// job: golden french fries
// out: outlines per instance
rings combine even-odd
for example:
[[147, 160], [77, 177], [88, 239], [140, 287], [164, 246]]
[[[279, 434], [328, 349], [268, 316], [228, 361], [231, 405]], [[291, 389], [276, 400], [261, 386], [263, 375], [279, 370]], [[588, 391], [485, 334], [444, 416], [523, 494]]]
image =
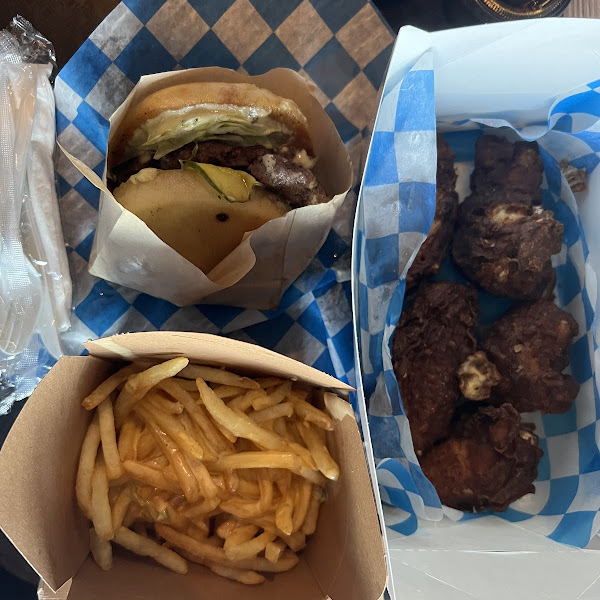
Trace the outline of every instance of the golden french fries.
[[124, 527], [122, 527], [115, 532], [114, 541], [118, 544], [131, 551], [143, 556], [148, 556], [152, 558], [157, 562], [177, 573], [184, 574], [188, 571], [187, 563], [183, 558], [173, 551], [155, 542]]
[[104, 381], [82, 402], [85, 408], [96, 411], [82, 445], [76, 481], [76, 497], [81, 508], [94, 525], [90, 532], [90, 550], [101, 569], [109, 569], [112, 563], [112, 542], [133, 552], [150, 558], [178, 573], [187, 573], [187, 559], [203, 565], [218, 575], [249, 585], [257, 585], [266, 580], [262, 574], [284, 572], [297, 565], [298, 555], [316, 528], [325, 479], [337, 480], [341, 470], [327, 449], [326, 434], [344, 411], [343, 400], [328, 392], [319, 396], [326, 404], [330, 416], [310, 403], [315, 393], [307, 386], [277, 377], [250, 378], [219, 368], [189, 364], [185, 357], [159, 363], [149, 362], [128, 365]]

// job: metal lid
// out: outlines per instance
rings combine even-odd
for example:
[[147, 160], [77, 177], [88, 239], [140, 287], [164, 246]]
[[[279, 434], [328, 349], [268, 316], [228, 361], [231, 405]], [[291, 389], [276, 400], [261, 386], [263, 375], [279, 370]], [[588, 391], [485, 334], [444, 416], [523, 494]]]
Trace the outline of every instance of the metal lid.
[[513, 0], [475, 0], [478, 5], [492, 16], [500, 20], [514, 20], [530, 18], [558, 16], [565, 10], [570, 2], [570, 0], [524, 0], [520, 2]]

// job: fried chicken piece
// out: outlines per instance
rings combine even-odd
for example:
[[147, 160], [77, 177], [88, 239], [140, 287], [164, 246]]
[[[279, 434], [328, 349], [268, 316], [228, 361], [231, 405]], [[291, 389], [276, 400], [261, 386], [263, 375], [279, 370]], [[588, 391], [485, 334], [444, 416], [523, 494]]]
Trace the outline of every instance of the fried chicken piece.
[[463, 361], [474, 352], [476, 345], [472, 332], [472, 328], [478, 316], [477, 296], [475, 290], [469, 287], [450, 282], [437, 282], [423, 286], [418, 292], [412, 305], [404, 310], [394, 335], [392, 345], [393, 368], [398, 382], [403, 403], [410, 425], [415, 452], [419, 455], [428, 450], [437, 441], [447, 435], [459, 395], [459, 386], [456, 371]]
[[537, 142], [520, 142], [512, 143], [501, 137], [490, 135], [480, 136], [476, 143], [474, 171], [471, 176], [471, 195], [466, 201], [468, 206], [480, 207], [492, 204], [521, 204], [529, 206], [542, 204], [542, 193], [540, 188], [543, 178], [543, 166]]
[[540, 410], [544, 413], [564, 413], [570, 409], [579, 389], [579, 385], [573, 377], [560, 373], [569, 365], [569, 355], [573, 339], [578, 333], [578, 325], [572, 316], [548, 301], [539, 301], [533, 304], [524, 305], [510, 311], [495, 323], [484, 342], [483, 347], [491, 361], [495, 364], [502, 378], [500, 383], [492, 390], [491, 402], [498, 405], [509, 401], [520, 413]]
[[429, 232], [407, 274], [406, 281], [407, 289], [415, 286], [422, 277], [437, 273], [448, 253], [456, 219], [458, 204], [458, 195], [455, 190], [457, 177], [454, 167], [455, 155], [443, 137], [438, 134], [437, 141], [436, 209], [433, 222]]
[[469, 212], [462, 204], [459, 210], [458, 225], [453, 243], [453, 258], [466, 277], [494, 295], [504, 296], [517, 300], [534, 300], [551, 297], [555, 282], [555, 273], [551, 263], [551, 256], [561, 250], [564, 226], [553, 218], [553, 213], [537, 206], [531, 207], [521, 204], [492, 204]]
[[563, 225], [554, 219], [553, 213], [538, 206], [542, 200], [541, 186], [543, 175], [543, 165], [537, 144], [526, 142], [511, 143], [496, 136], [481, 136], [476, 143], [475, 167], [471, 179], [471, 195], [459, 206], [456, 232], [453, 243], [453, 258], [466, 277], [494, 295], [529, 301], [551, 297], [555, 281], [555, 273], [551, 264], [551, 255], [560, 252], [564, 230]]
[[460, 366], [457, 372], [460, 389], [465, 398], [475, 401], [479, 401], [489, 399], [492, 388], [500, 383], [501, 379], [500, 375], [495, 365], [489, 361], [484, 351], [478, 351], [468, 357]]
[[435, 487], [442, 502], [446, 505], [460, 510], [481, 512], [486, 510], [505, 511], [511, 503], [526, 494], [536, 492], [533, 483], [537, 476], [537, 467], [543, 452], [539, 447], [539, 439], [532, 431], [532, 427], [521, 423], [520, 415], [510, 403], [497, 407], [481, 407], [474, 414], [463, 417], [453, 428], [451, 437], [433, 448], [421, 461], [423, 472]]

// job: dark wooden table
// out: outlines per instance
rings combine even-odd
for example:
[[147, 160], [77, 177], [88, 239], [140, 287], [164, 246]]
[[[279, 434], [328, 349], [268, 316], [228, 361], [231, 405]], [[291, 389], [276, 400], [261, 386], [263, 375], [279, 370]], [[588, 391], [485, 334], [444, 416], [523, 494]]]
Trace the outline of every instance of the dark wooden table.
[[[36, 0], [0, 0], [0, 29], [6, 26], [14, 15], [20, 14], [26, 18], [54, 44], [59, 68], [63, 66], [72, 55], [110, 11], [118, 4], [119, 0]], [[403, 25], [409, 24], [431, 31], [452, 27], [473, 24], [463, 18], [450, 15], [444, 3], [449, 0], [373, 0], [393, 29], [397, 30]], [[35, 584], [38, 578], [0, 532], [0, 597], [8, 599], [31, 600], [36, 599]], [[565, 15], [572, 17], [600, 17], [600, 0], [574, 0]], [[0, 445], [5, 438], [20, 409], [20, 404], [8, 416], [0, 417]], [[2, 567], [10, 570], [16, 577], [3, 570]]]

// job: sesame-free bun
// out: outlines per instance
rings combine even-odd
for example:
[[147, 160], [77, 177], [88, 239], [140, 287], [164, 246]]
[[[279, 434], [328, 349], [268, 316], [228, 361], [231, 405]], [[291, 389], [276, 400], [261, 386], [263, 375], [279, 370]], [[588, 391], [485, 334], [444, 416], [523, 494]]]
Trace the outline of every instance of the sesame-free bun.
[[130, 143], [134, 133], [147, 122], [160, 116], [167, 111], [176, 111], [191, 109], [185, 113], [188, 119], [194, 116], [193, 106], [201, 110], [203, 105], [221, 105], [225, 107], [250, 107], [268, 111], [270, 118], [284, 125], [291, 133], [286, 143], [312, 154], [312, 147], [306, 118], [294, 101], [279, 96], [266, 89], [248, 83], [196, 82], [171, 86], [154, 92], [130, 108], [124, 117], [111, 141], [109, 152], [109, 166], [115, 166], [128, 157], [129, 151], [127, 147]]
[[240, 244], [246, 232], [253, 231], [268, 221], [288, 213], [289, 207], [272, 195], [259, 189], [245, 202], [230, 202], [219, 195], [200, 173], [189, 169], [171, 170], [144, 169], [114, 190], [114, 197], [121, 205], [142, 220], [159, 238], [200, 269], [207, 274]]

